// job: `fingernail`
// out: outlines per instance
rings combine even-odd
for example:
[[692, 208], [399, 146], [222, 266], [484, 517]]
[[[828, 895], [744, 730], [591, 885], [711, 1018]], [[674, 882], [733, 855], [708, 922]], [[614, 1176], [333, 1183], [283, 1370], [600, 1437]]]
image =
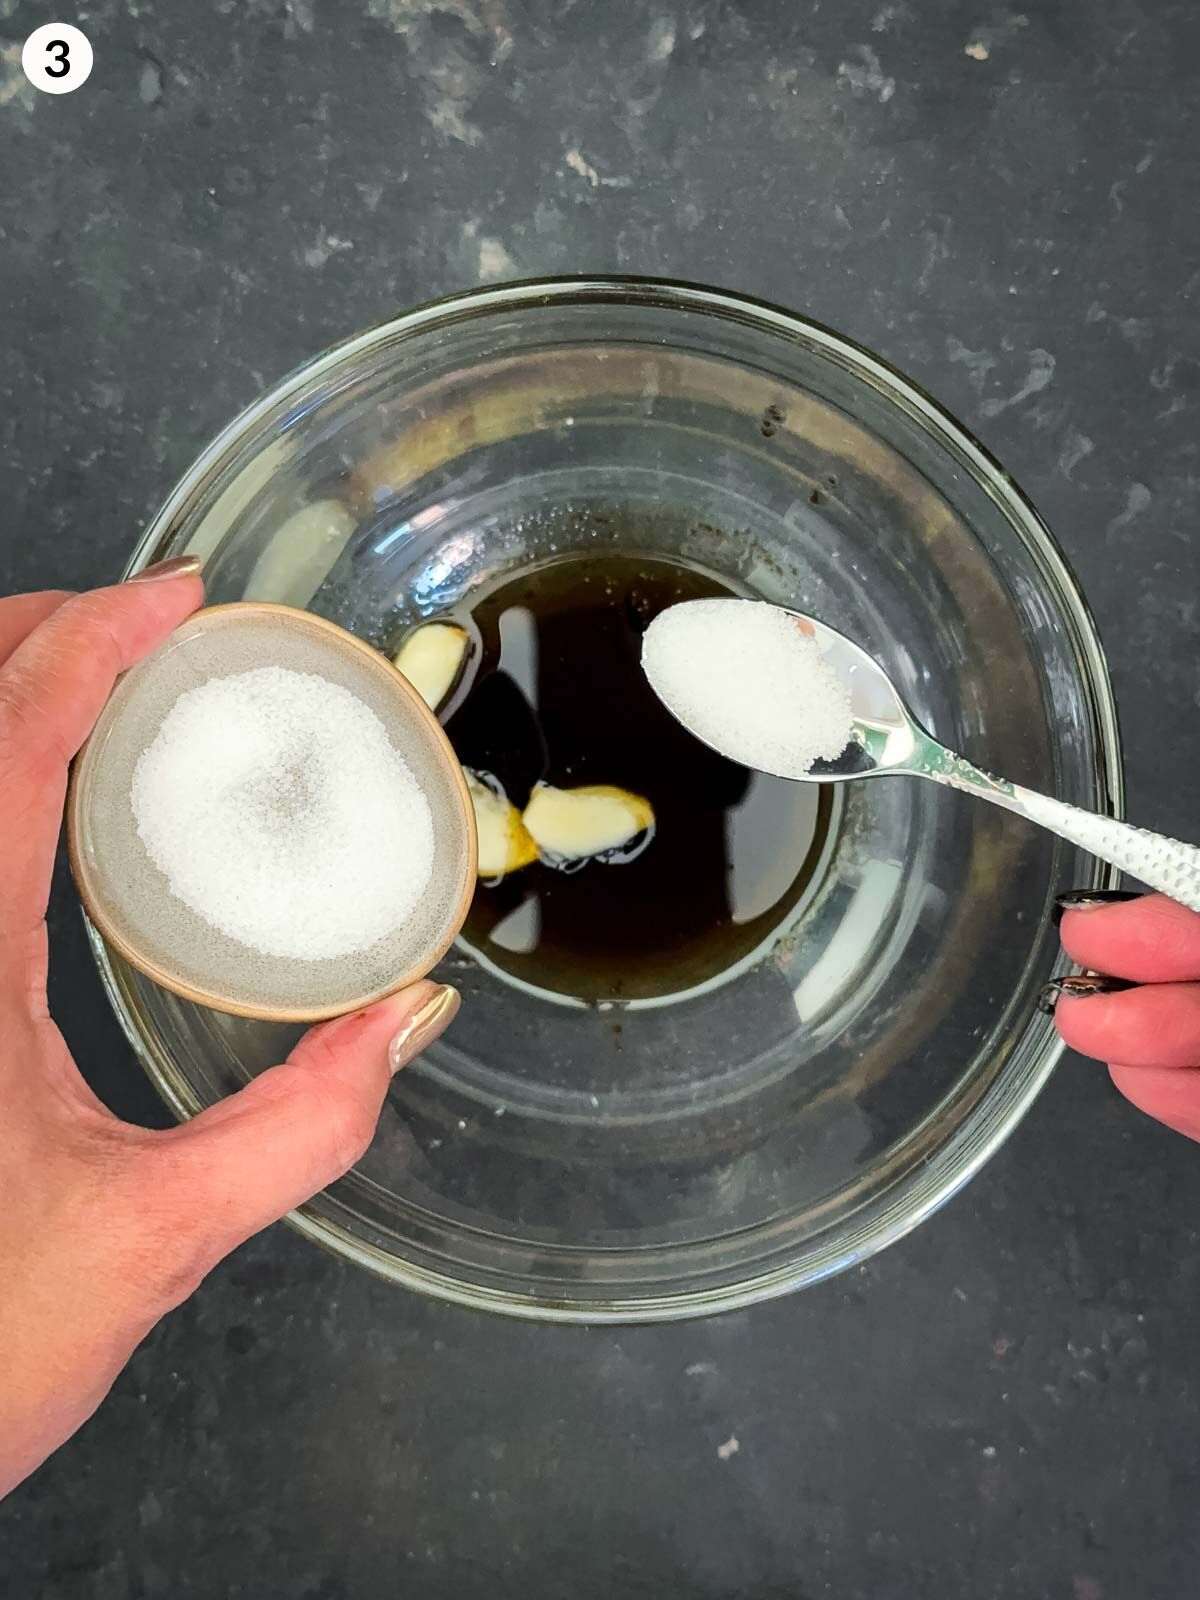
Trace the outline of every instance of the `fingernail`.
[[448, 985], [442, 985], [434, 995], [414, 1014], [392, 1040], [389, 1049], [389, 1060], [393, 1075], [443, 1031], [460, 1007], [461, 998], [457, 990]]
[[133, 582], [172, 578], [188, 575], [199, 575], [202, 568], [202, 561], [194, 555], [185, 555], [158, 562], [133, 575], [128, 581]]
[[1133, 982], [1100, 974], [1078, 974], [1065, 976], [1048, 982], [1041, 990], [1038, 1001], [1038, 1009], [1045, 1014], [1052, 1015], [1060, 998], [1085, 998], [1095, 995], [1117, 993], [1136, 987]]
[[1132, 901], [1142, 897], [1142, 891], [1120, 890], [1071, 890], [1057, 896], [1052, 918], [1054, 926], [1058, 926], [1066, 912], [1099, 908], [1106, 905]]

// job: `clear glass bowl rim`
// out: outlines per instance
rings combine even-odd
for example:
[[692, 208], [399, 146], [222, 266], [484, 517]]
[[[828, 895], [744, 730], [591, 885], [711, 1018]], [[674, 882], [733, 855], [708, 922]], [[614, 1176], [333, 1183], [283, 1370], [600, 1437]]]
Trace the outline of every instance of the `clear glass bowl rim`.
[[[904, 374], [867, 348], [822, 324], [758, 298], [686, 281], [639, 276], [584, 274], [525, 280], [468, 290], [426, 302], [335, 344], [295, 369], [232, 420], [199, 455], [151, 520], [122, 574], [127, 578], [159, 558], [184, 510], [243, 447], [262, 419], [330, 375], [384, 344], [496, 312], [614, 304], [733, 320], [785, 341], [807, 345], [852, 372], [925, 428], [1005, 510], [1071, 630], [1071, 641], [1089, 709], [1100, 763], [1094, 774], [1101, 804], [1112, 816], [1124, 816], [1124, 791], [1119, 724], [1109, 671], [1095, 624], [1070, 565], [1033, 505], [993, 455], [950, 412]], [[737, 1309], [807, 1286], [856, 1264], [903, 1237], [955, 1195], [1001, 1146], [1035, 1100], [1066, 1048], [1051, 1028], [1039, 1050], [995, 1086], [978, 1109], [925, 1166], [816, 1242], [802, 1259], [728, 1285], [642, 1299], [570, 1304], [468, 1284], [395, 1257], [304, 1205], [284, 1219], [307, 1238], [393, 1282], [460, 1305], [539, 1321], [595, 1324], [669, 1321]], [[174, 1115], [183, 1121], [201, 1109], [181, 1071], [137, 1030], [99, 933], [84, 919], [103, 985], [136, 1058]], [[1113, 886], [1120, 875], [1096, 861], [1091, 887]]]

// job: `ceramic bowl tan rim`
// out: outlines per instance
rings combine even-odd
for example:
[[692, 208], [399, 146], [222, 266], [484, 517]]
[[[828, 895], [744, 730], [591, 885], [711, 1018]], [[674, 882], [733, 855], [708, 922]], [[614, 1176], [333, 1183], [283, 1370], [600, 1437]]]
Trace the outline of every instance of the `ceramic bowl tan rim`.
[[191, 1002], [232, 1015], [279, 1023], [312, 1023], [362, 1009], [422, 979], [446, 953], [464, 923], [476, 885], [477, 839], [474, 811], [462, 768], [436, 715], [409, 682], [381, 652], [333, 622], [308, 611], [271, 602], [243, 601], [198, 608], [182, 625], [226, 613], [273, 617], [326, 638], [341, 649], [359, 658], [403, 701], [405, 714], [422, 724], [450, 777], [459, 809], [468, 856], [463, 886], [441, 939], [422, 960], [385, 985], [333, 1007], [255, 1007], [185, 982], [129, 942], [115, 925], [80, 848], [82, 777], [92, 742], [90, 737], [73, 762], [66, 809], [68, 855], [72, 873], [87, 916], [106, 942], [134, 967], [159, 986]]

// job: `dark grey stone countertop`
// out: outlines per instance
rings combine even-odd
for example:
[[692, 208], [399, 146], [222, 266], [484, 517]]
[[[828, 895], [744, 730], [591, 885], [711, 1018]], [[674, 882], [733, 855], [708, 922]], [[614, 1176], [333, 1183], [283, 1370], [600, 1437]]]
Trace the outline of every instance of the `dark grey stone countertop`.
[[[1024, 9], [955, 0], [163, 0], [0, 1], [0, 591], [113, 576], [150, 510], [222, 422], [310, 352], [409, 303], [482, 280], [583, 270], [644, 272], [711, 281], [793, 305], [877, 349], [931, 390], [983, 438], [1033, 497], [1075, 563], [1107, 644], [1123, 713], [1132, 814], [1149, 826], [1195, 836], [1200, 748], [1198, 561], [1200, 14], [1183, 0], [1047, 0]], [[632, 1330], [551, 1330], [476, 1315], [389, 1289], [276, 1228], [231, 1259], [145, 1343], [94, 1422], [0, 1509], [0, 1586], [13, 1600], [561, 1596], [1139, 1599], [1196, 1593], [1200, 1494], [1200, 1151], [1119, 1102], [1102, 1069], [1069, 1058], [1015, 1137], [970, 1188], [916, 1234], [860, 1270], [796, 1297], [707, 1322]], [[54, 896], [54, 1006], [88, 1076], [127, 1115], [162, 1118], [102, 999], [66, 884]], [[64, 98], [36, 94], [20, 74], [20, 40], [52, 18], [83, 25], [97, 52], [92, 80]]]

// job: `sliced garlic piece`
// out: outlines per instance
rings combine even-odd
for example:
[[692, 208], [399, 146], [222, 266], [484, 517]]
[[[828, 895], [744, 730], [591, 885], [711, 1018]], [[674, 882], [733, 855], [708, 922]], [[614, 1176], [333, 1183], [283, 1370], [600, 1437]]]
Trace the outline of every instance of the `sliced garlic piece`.
[[575, 862], [617, 850], [654, 825], [654, 812], [647, 799], [612, 785], [593, 785], [564, 790], [542, 783], [535, 788], [523, 814], [523, 822], [543, 858]]
[[278, 526], [261, 552], [246, 587], [244, 599], [278, 602], [303, 607], [313, 598], [341, 555], [357, 525], [355, 516], [337, 500], [322, 500], [303, 507]]
[[515, 806], [500, 792], [490, 787], [470, 769], [463, 769], [475, 812], [478, 841], [478, 858], [477, 873], [480, 878], [499, 878], [531, 864], [538, 856], [537, 847], [527, 831]]
[[469, 648], [469, 636], [463, 628], [455, 624], [431, 622], [420, 626], [411, 633], [393, 658], [393, 664], [404, 675], [435, 712], [447, 697], [459, 678]]

